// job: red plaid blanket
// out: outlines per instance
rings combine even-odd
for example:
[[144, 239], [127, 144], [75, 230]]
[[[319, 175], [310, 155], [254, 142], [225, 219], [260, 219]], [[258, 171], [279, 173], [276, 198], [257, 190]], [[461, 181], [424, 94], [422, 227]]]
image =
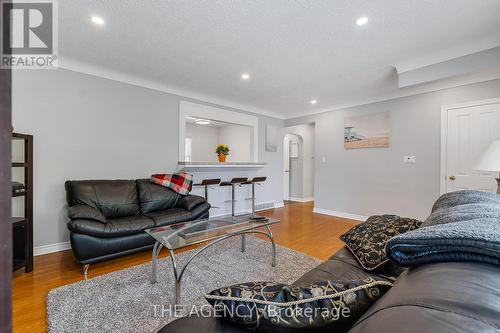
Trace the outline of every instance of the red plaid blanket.
[[193, 182], [191, 174], [184, 172], [169, 174], [155, 174], [151, 176], [151, 182], [167, 187], [178, 193], [182, 195], [187, 195], [191, 191]]

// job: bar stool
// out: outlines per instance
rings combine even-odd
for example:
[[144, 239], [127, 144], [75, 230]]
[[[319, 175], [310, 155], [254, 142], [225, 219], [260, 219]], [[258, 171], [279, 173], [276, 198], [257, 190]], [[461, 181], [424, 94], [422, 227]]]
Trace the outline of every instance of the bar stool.
[[248, 178], [244, 177], [240, 177], [238, 178], [234, 178], [230, 181], [222, 182], [221, 181], [220, 186], [231, 186], [231, 215], [234, 219], [235, 215], [235, 186], [237, 185], [241, 186], [242, 183], [246, 182]]
[[[204, 198], [205, 198], [207, 202], [209, 202], [208, 197], [208, 187], [212, 185], [219, 185], [221, 181], [221, 179], [203, 179], [201, 183], [195, 184], [192, 185], [195, 186], [203, 186], [204, 188]], [[218, 207], [214, 206], [210, 208], [220, 208]]]
[[252, 213], [249, 218], [255, 220], [262, 220], [266, 218], [267, 217], [256, 215], [255, 212], [255, 184], [259, 185], [267, 179], [267, 177], [254, 177], [254, 178], [250, 180], [243, 183], [241, 184], [246, 185], [251, 185], [252, 187], [252, 198], [251, 196], [252, 204]]

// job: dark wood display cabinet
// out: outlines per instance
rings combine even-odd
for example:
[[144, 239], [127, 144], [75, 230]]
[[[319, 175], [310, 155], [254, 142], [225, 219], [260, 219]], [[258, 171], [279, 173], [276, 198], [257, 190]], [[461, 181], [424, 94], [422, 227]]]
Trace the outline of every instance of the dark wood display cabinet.
[[[22, 268], [27, 272], [33, 271], [33, 136], [25, 134], [13, 133], [11, 140], [23, 142], [24, 156], [24, 161], [12, 161], [12, 168], [22, 168], [23, 182], [13, 181], [12, 194], [13, 197], [22, 197], [24, 200], [24, 216], [15, 216], [11, 218], [13, 230], [12, 234], [13, 238], [13, 270], [16, 271]], [[13, 170], [13, 174], [20, 174]]]

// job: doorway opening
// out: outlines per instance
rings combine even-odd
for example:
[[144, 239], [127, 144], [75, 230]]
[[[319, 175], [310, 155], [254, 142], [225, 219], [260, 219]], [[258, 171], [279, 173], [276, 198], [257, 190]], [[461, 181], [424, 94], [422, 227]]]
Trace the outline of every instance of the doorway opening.
[[283, 175], [284, 179], [283, 196], [285, 204], [292, 202], [308, 202], [314, 200], [314, 123], [310, 123], [286, 128], [284, 138], [284, 146]]

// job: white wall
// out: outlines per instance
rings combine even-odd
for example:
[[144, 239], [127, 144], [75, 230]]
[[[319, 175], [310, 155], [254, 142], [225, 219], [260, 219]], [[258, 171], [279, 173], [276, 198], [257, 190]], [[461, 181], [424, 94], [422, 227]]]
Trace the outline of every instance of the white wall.
[[[286, 126], [315, 122], [315, 207], [332, 212], [341, 212], [366, 216], [374, 214], [392, 213], [424, 219], [429, 214], [432, 204], [440, 196], [440, 118], [442, 105], [500, 97], [500, 80], [494, 80], [449, 89], [329, 112], [285, 121]], [[384, 111], [390, 112], [391, 131], [390, 148], [380, 148], [345, 150], [343, 141], [344, 117]], [[403, 155], [416, 155], [416, 164], [403, 164]], [[321, 157], [326, 157], [326, 163], [322, 163]]]
[[[62, 69], [18, 71], [13, 72], [13, 127], [16, 132], [34, 134], [34, 241], [35, 247], [65, 242], [69, 239], [66, 224], [66, 215], [64, 181], [68, 180], [85, 179], [129, 179], [149, 177], [152, 173], [171, 172], [176, 170], [179, 153], [179, 104], [181, 97], [145, 88]], [[269, 165], [257, 171], [240, 171], [238, 175], [258, 173], [269, 177], [269, 181], [259, 191], [258, 201], [282, 203], [282, 144], [276, 153], [264, 152], [264, 131], [266, 123], [272, 123], [282, 129], [284, 121], [259, 115], [259, 160]], [[227, 179], [233, 175], [219, 172], [220, 178]], [[196, 173], [194, 179], [204, 176]], [[200, 103], [200, 101], [185, 98], [190, 101]], [[208, 105], [225, 108], [222, 106], [203, 103]], [[227, 108], [232, 111], [244, 111]]]
[[186, 137], [190, 137], [192, 141], [192, 162], [214, 162], [218, 161], [217, 155], [215, 152], [216, 147], [219, 142], [219, 131], [217, 127], [198, 125], [186, 123]]
[[192, 138], [192, 162], [217, 162], [218, 158], [215, 149], [218, 144], [226, 144], [231, 148], [228, 156], [226, 162], [252, 162], [253, 129], [247, 126], [235, 125], [229, 125], [216, 127], [214, 126], [208, 126], [186, 123], [186, 137]]
[[[289, 141], [290, 152], [289, 157], [289, 192], [290, 200], [301, 199], [303, 195], [303, 146], [302, 139], [300, 136], [293, 134], [286, 134], [286, 137]], [[292, 157], [291, 153], [293, 145], [296, 145], [298, 148], [298, 153], [297, 157]]]
[[247, 162], [252, 161], [252, 141], [253, 143], [252, 135], [253, 130], [251, 127], [238, 125], [229, 125], [227, 126], [219, 127], [218, 129], [219, 133], [218, 142], [219, 143], [227, 144], [230, 149], [229, 155], [227, 157], [227, 162]]
[[302, 137], [300, 151], [300, 162], [302, 166], [302, 191], [297, 194], [301, 199], [310, 199], [314, 197], [314, 159], [315, 147], [314, 149], [315, 141], [315, 127], [314, 123], [309, 123], [287, 127], [284, 129], [286, 133], [294, 134]]

